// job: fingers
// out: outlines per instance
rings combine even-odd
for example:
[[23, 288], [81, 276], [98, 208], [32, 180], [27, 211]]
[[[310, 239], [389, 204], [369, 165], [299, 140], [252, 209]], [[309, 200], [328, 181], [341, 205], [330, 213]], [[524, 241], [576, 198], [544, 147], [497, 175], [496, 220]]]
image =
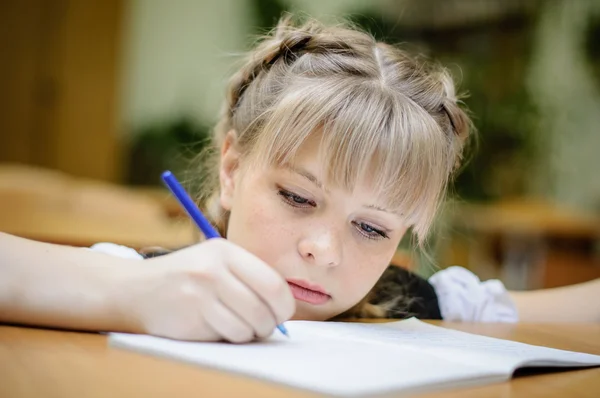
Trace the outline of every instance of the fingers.
[[204, 318], [211, 327], [226, 340], [235, 343], [242, 343], [252, 341], [254, 338], [254, 330], [245, 322], [221, 302], [218, 300], [214, 300], [204, 309]]
[[250, 288], [245, 285], [232, 274], [226, 274], [216, 288], [216, 293], [221, 302], [253, 329], [254, 334], [258, 337], [262, 338], [267, 337], [272, 333], [277, 323], [275, 316], [268, 305], [253, 292]]
[[232, 245], [232, 250], [228, 251], [229, 255], [227, 263], [232, 274], [238, 278], [241, 282], [247, 286], [263, 301], [268, 305], [278, 324], [287, 320], [295, 313], [295, 302], [290, 289], [287, 283], [276, 271], [254, 255], [239, 247]]
[[[269, 336], [277, 325], [291, 318], [295, 310], [295, 301], [287, 283], [274, 269], [254, 255], [233, 243], [220, 239], [212, 239], [202, 244], [147, 261], [154, 261], [164, 266], [153, 268], [160, 271], [157, 286], [162, 302], [169, 303], [161, 306], [163, 312], [155, 308], [146, 318], [147, 325], [172, 325], [168, 327], [151, 328], [160, 334], [165, 333], [176, 338], [211, 341], [222, 339], [236, 343], [246, 342]], [[178, 309], [188, 314], [171, 321], [173, 311], [168, 309], [169, 305], [173, 309]], [[154, 300], [157, 294], [152, 294]], [[195, 319], [195, 313], [200, 317]]]

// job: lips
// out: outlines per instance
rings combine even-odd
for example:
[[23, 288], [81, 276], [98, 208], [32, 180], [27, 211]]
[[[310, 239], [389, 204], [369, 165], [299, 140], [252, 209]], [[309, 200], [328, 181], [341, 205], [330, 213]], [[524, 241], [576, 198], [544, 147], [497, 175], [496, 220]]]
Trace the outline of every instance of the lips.
[[306, 302], [310, 304], [317, 305], [321, 305], [326, 303], [332, 298], [321, 286], [309, 282], [304, 280], [292, 279], [287, 279], [288, 284], [290, 288], [295, 299]]

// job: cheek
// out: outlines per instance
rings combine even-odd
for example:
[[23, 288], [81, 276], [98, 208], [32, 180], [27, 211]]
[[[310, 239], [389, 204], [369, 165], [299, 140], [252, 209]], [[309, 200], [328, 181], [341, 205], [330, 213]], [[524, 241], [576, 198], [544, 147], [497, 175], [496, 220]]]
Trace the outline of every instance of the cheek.
[[357, 244], [350, 252], [348, 256], [348, 261], [345, 262], [344, 267], [340, 267], [338, 274], [339, 286], [340, 293], [344, 296], [342, 301], [347, 305], [353, 305], [367, 295], [377, 281], [388, 266], [393, 255], [394, 249], [393, 244], [388, 248], [377, 247], [377, 250], [365, 250], [365, 247], [359, 248]]
[[228, 228], [228, 239], [249, 251], [275, 268], [281, 263], [282, 258], [294, 248], [294, 237], [293, 233], [295, 229], [282, 212], [280, 204], [275, 202], [276, 198], [274, 193], [264, 192], [260, 194], [246, 195], [239, 195], [234, 202]]

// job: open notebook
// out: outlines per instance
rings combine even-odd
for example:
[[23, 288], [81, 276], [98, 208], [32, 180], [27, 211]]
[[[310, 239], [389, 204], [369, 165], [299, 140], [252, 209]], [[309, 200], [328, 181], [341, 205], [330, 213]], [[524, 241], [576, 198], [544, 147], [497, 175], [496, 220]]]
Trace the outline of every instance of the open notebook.
[[222, 343], [205, 343], [183, 342], [143, 335], [113, 333], [109, 334], [109, 343], [113, 346], [247, 375], [332, 396], [371, 396], [395, 392], [416, 393], [460, 386], [493, 383], [509, 379], [518, 367], [575, 367], [600, 365], [600, 356], [559, 350], [529, 345], [455, 331], [431, 325], [412, 318], [407, 320], [377, 324], [293, 321], [285, 323], [290, 335], [289, 339], [277, 332], [264, 341], [241, 345]]

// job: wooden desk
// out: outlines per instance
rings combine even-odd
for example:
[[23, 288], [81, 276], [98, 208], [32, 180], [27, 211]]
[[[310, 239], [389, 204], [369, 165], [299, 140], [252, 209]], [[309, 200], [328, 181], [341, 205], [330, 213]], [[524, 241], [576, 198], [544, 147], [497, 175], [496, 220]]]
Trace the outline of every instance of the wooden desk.
[[154, 219], [133, 221], [127, 220], [122, 221], [100, 216], [89, 216], [83, 217], [65, 212], [40, 211], [33, 209], [25, 214], [21, 212], [7, 212], [0, 221], [0, 231], [31, 239], [60, 244], [87, 247], [99, 242], [110, 242], [132, 247], [137, 249], [150, 246], [159, 246], [173, 249], [192, 244], [198, 240], [198, 229], [188, 220], [158, 222]]
[[451, 220], [452, 229], [445, 241], [446, 252], [441, 255], [443, 264], [457, 264], [469, 267], [482, 279], [498, 278], [503, 281], [508, 288], [514, 290], [524, 290], [546, 288], [570, 285], [600, 278], [600, 257], [594, 247], [600, 240], [600, 214], [557, 205], [546, 201], [532, 198], [522, 198], [485, 204], [474, 203], [458, 205], [454, 208]]
[[198, 230], [180, 208], [179, 204], [166, 189], [136, 188], [76, 177], [49, 169], [0, 163], [0, 231], [36, 240], [78, 246], [89, 246], [99, 242], [111, 242], [136, 248], [159, 246], [167, 248], [176, 248], [192, 244], [198, 240]]
[[[83, 397], [255, 397], [265, 398], [272, 397], [313, 397], [317, 395], [245, 377], [198, 367], [108, 347], [105, 335], [92, 334], [7, 326], [0, 326], [0, 397], [23, 398], [54, 397], [58, 398]], [[423, 396], [428, 398], [459, 397], [597, 397], [600, 390], [600, 368], [521, 377], [509, 382], [480, 387], [442, 392]], [[600, 354], [600, 325], [523, 325], [461, 324], [431, 322], [449, 328], [495, 337], [564, 349]]]

